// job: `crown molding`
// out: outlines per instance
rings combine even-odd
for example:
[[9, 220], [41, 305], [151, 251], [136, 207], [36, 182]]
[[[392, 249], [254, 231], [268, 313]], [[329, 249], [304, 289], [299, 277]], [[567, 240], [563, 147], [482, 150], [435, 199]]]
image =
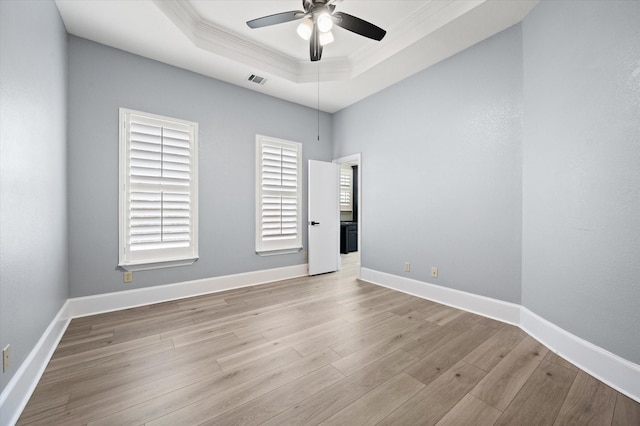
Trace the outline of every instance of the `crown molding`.
[[[318, 81], [318, 64], [300, 60], [248, 39], [218, 26], [202, 17], [189, 1], [173, 2], [153, 0], [155, 5], [196, 47], [252, 67], [296, 83], [310, 83]], [[345, 57], [323, 59], [320, 74], [320, 81], [346, 81], [352, 79], [365, 72], [461, 15], [487, 0], [451, 0], [428, 3], [401, 23], [390, 30], [384, 44], [371, 44]], [[430, 18], [435, 24], [425, 26], [423, 21]], [[443, 9], [449, 13], [442, 14]]]
[[454, 19], [485, 2], [487, 0], [477, 0], [473, 1], [463, 0], [429, 2], [403, 21], [388, 30], [383, 48], [376, 45], [370, 45], [351, 55], [351, 62], [355, 64], [352, 74], [353, 78], [369, 70], [379, 63], [400, 52], [446, 25]]
[[257, 44], [247, 39], [236, 35], [202, 18], [189, 1], [175, 2], [168, 2], [160, 0], [152, 0], [155, 5], [195, 46], [221, 56], [240, 62], [253, 68], [257, 66], [262, 70], [294, 82], [298, 81], [301, 65], [299, 61], [278, 52], [265, 46]]

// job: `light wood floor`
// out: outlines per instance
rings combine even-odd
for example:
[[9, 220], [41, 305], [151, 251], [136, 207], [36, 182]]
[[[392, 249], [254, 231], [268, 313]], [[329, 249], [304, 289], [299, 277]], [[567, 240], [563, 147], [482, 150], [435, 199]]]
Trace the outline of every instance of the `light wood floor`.
[[18, 424], [111, 425], [228, 425], [232, 424], [303, 425], [419, 425], [640, 425], [640, 405], [561, 359], [519, 328], [356, 280], [352, 254], [343, 271], [77, 319], [72, 320]]

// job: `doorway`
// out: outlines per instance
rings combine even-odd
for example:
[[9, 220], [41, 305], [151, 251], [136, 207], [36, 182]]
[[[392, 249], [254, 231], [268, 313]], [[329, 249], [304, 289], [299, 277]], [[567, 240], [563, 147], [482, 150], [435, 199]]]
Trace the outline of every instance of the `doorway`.
[[[341, 167], [341, 201], [340, 205], [341, 229], [341, 242], [340, 269], [344, 267], [350, 268], [355, 267], [357, 278], [360, 278], [361, 261], [362, 251], [362, 234], [363, 230], [362, 221], [362, 164], [361, 153], [358, 153], [333, 160]], [[348, 189], [344, 184], [348, 181], [342, 178], [346, 176], [351, 169], [351, 190], [350, 194], [344, 193]]]

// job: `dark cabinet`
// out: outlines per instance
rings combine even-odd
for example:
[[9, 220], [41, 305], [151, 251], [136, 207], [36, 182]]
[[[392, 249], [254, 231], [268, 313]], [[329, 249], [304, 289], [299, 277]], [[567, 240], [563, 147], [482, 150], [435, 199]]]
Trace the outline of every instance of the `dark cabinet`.
[[358, 226], [357, 222], [341, 222], [340, 237], [340, 253], [345, 254], [352, 252], [358, 251]]

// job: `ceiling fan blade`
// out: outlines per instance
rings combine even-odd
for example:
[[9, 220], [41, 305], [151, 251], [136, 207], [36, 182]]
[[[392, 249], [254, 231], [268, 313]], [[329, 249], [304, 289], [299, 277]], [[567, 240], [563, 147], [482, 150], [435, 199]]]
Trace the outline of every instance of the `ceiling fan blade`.
[[283, 23], [299, 19], [305, 16], [305, 12], [301, 11], [287, 11], [289, 12], [284, 12], [266, 16], [248, 21], [247, 20], [247, 25], [251, 28], [259, 28]]
[[334, 19], [335, 24], [343, 28], [365, 37], [379, 41], [383, 39], [386, 33], [386, 31], [379, 27], [369, 22], [343, 12], [337, 12], [332, 15]]
[[322, 55], [323, 47], [320, 43], [319, 36], [319, 32], [317, 27], [314, 23], [314, 26], [310, 40], [310, 59], [312, 62], [319, 61]]

